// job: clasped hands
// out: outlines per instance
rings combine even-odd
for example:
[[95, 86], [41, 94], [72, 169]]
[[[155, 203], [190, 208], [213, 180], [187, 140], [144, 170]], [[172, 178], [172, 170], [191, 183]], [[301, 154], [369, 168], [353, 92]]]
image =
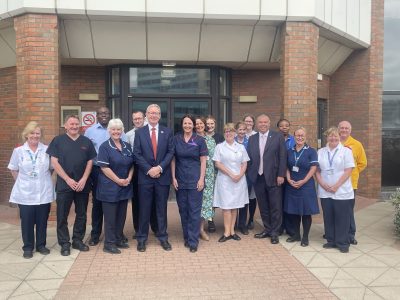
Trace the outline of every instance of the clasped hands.
[[161, 175], [161, 171], [160, 167], [156, 166], [154, 167], [153, 167], [148, 171], [148, 175], [152, 178], [159, 178]]
[[83, 190], [86, 184], [87, 179], [83, 178], [81, 178], [78, 182], [71, 178], [68, 178], [66, 181], [66, 182], [68, 185], [73, 191], [80, 192]]

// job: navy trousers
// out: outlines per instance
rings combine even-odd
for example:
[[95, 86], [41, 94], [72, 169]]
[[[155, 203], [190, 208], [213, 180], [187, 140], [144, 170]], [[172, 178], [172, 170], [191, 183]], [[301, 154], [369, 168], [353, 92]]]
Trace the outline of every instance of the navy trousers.
[[93, 165], [93, 167], [90, 176], [91, 176], [92, 186], [92, 211], [91, 213], [92, 223], [91, 238], [95, 240], [99, 239], [102, 232], [103, 222], [103, 213], [102, 202], [97, 199], [96, 197], [96, 193], [98, 178], [100, 170], [100, 167]]
[[351, 199], [351, 208], [350, 225], [349, 236], [349, 240], [355, 240], [356, 226], [355, 220], [354, 213], [355, 202], [356, 192], [358, 190], [354, 189], [354, 199]]
[[23, 244], [22, 251], [33, 251], [35, 247], [35, 225], [36, 227], [36, 250], [46, 246], [47, 226], [48, 218], [50, 210], [51, 204], [47, 203], [48, 204], [34, 205], [26, 205], [18, 204], [19, 208], [21, 223], [21, 229]]
[[104, 215], [104, 229], [105, 233], [104, 246], [115, 246], [117, 242], [121, 242], [123, 238], [123, 231], [126, 219], [127, 209], [128, 200], [121, 200], [117, 202], [107, 202], [103, 201], [102, 204]]
[[83, 241], [86, 232], [87, 212], [88, 199], [89, 195], [88, 193], [76, 192], [67, 192], [65, 193], [57, 193], [57, 197], [56, 201], [57, 205], [57, 236], [59, 245], [61, 246], [69, 244], [70, 246], [70, 237], [68, 227], [68, 217], [72, 203], [74, 203], [75, 207], [75, 220], [73, 228], [73, 232], [72, 241]]
[[265, 232], [269, 233], [273, 237], [278, 237], [282, 222], [282, 191], [280, 186], [268, 187], [265, 182], [265, 179], [263, 175], [258, 175], [256, 184], [254, 186], [257, 199], [259, 207], [260, 213], [263, 223]]
[[183, 233], [184, 241], [188, 243], [190, 247], [197, 247], [199, 242], [201, 215], [202, 200], [203, 196], [203, 191], [199, 192], [195, 189], [179, 189], [176, 193], [176, 197], [180, 215]]
[[349, 237], [350, 219], [352, 207], [351, 206], [351, 199], [347, 200], [335, 200], [331, 198], [321, 198], [321, 204], [323, 211], [324, 224], [325, 232], [325, 237], [327, 242], [335, 244], [339, 249], [348, 249], [350, 244], [349, 243]]
[[167, 206], [169, 194], [170, 185], [161, 185], [157, 182], [150, 184], [143, 184], [139, 185], [139, 226], [138, 231], [136, 234], [136, 238], [138, 242], [142, 242], [146, 241], [148, 237], [150, 218], [152, 209], [152, 205], [155, 205], [157, 224], [157, 230], [156, 235], [160, 242], [168, 240], [167, 227]]

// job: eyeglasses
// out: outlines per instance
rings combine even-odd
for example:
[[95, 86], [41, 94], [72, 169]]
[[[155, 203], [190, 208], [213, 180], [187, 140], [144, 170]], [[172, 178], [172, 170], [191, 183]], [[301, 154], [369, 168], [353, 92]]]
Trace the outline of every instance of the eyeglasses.
[[147, 115], [156, 116], [160, 115], [160, 112], [147, 112]]
[[141, 117], [137, 118], [132, 119], [135, 121], [143, 120], [143, 118]]

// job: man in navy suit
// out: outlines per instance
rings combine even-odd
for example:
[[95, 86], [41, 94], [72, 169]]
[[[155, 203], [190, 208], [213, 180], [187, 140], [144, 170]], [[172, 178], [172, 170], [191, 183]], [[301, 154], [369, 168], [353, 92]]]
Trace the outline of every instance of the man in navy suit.
[[174, 155], [173, 136], [171, 130], [158, 124], [161, 116], [161, 110], [159, 106], [155, 104], [147, 106], [146, 115], [149, 124], [141, 128], [136, 131], [133, 150], [138, 170], [134, 170], [138, 173], [139, 197], [139, 228], [136, 237], [138, 242], [137, 249], [140, 253], [146, 251], [146, 243], [148, 236], [149, 226], [152, 204], [155, 203], [158, 228], [156, 235], [160, 242], [163, 249], [167, 251], [171, 250], [172, 248], [168, 241], [167, 226], [167, 205], [171, 180], [171, 173], [170, 164]]
[[275, 244], [279, 243], [279, 231], [282, 221], [282, 186], [286, 174], [287, 160], [287, 152], [283, 134], [270, 130], [270, 120], [267, 115], [261, 114], [256, 121], [256, 125], [258, 129], [258, 133], [250, 137], [247, 150], [250, 158], [247, 170], [248, 176], [254, 187], [264, 228], [263, 232], [255, 234], [255, 238], [262, 238], [271, 237], [271, 243]]

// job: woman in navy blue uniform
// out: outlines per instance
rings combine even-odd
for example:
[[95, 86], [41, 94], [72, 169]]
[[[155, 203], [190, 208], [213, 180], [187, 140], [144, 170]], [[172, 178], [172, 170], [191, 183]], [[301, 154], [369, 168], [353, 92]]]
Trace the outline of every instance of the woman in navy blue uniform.
[[126, 214], [128, 199], [132, 198], [133, 194], [133, 189], [131, 183], [133, 172], [133, 154], [130, 144], [121, 140], [121, 136], [124, 129], [121, 119], [113, 119], [109, 121], [108, 128], [110, 139], [105, 142], [100, 146], [97, 160], [102, 172], [98, 176], [97, 197], [102, 203], [104, 215], [105, 240], [103, 250], [108, 253], [115, 254], [122, 253], [118, 248], [127, 248], [130, 246], [123, 240], [123, 230], [126, 218]]
[[208, 150], [204, 138], [193, 132], [195, 124], [195, 118], [190, 115], [186, 115], [181, 119], [182, 133], [174, 136], [175, 156], [171, 164], [172, 177], [173, 185], [176, 191], [176, 195], [181, 221], [185, 246], [189, 248], [191, 252], [196, 252], [198, 247], [200, 230], [201, 212], [203, 192], [205, 181], [206, 162], [208, 154]]
[[[301, 241], [301, 246], [305, 247], [309, 245], [309, 241], [308, 237], [312, 221], [311, 215], [318, 214], [319, 210], [314, 179], [313, 177], [317, 169], [318, 163], [318, 156], [316, 150], [310, 147], [306, 143], [306, 131], [303, 127], [299, 127], [294, 133], [295, 144], [292, 148], [288, 149], [287, 172], [287, 183], [285, 189], [284, 210], [287, 214], [288, 220], [289, 232], [293, 232], [286, 241], [291, 242]], [[300, 225], [301, 221], [303, 225], [303, 236], [300, 235]]]

